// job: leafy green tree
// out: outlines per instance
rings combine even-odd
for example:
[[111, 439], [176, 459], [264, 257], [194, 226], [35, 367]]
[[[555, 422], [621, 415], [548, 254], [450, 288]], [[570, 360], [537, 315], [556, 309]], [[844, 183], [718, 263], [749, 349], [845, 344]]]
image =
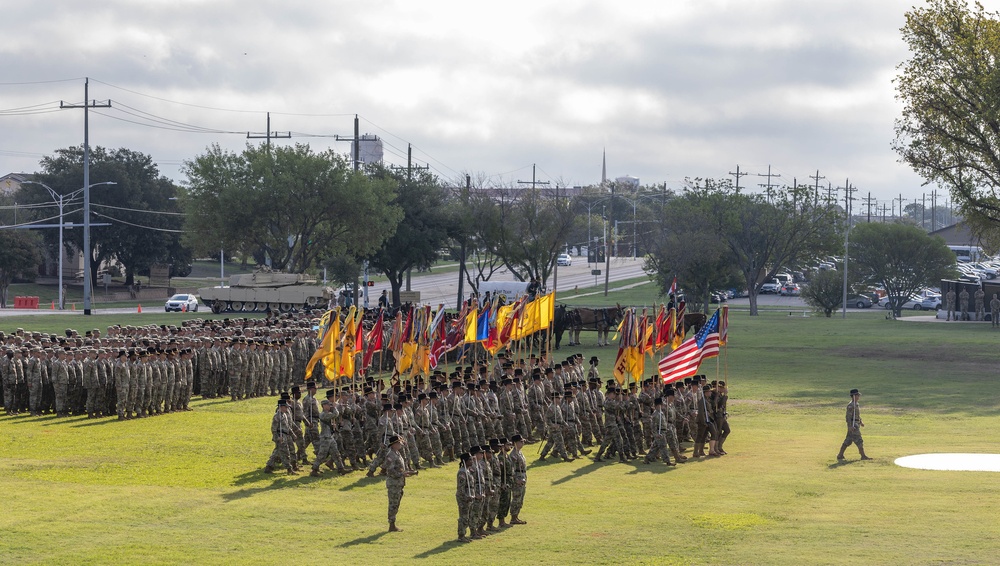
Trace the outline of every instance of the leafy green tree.
[[552, 198], [536, 190], [524, 190], [519, 196], [501, 203], [501, 225], [499, 253], [506, 267], [521, 281], [537, 277], [544, 287], [555, 266], [556, 255], [565, 247], [567, 236], [573, 223], [573, 216], [569, 211], [569, 203], [567, 198]]
[[503, 229], [500, 204], [484, 192], [475, 190], [469, 191], [462, 189], [452, 199], [452, 203], [457, 230], [454, 240], [453, 255], [461, 259], [463, 243], [465, 247], [465, 279], [473, 292], [477, 292], [479, 283], [490, 279], [504, 265], [500, 250]]
[[[131, 284], [136, 274], [154, 263], [171, 261], [172, 257], [184, 254], [179, 243], [183, 216], [175, 205], [176, 186], [160, 173], [149, 155], [123, 148], [113, 150], [97, 147], [91, 150], [90, 180], [95, 186], [91, 188], [92, 223], [106, 223], [110, 225], [91, 227], [91, 262], [92, 283], [96, 283], [97, 272], [104, 262], [114, 258], [125, 267], [126, 284]], [[41, 171], [37, 178], [59, 194], [66, 195], [82, 188], [83, 168], [83, 151], [80, 146], [59, 150], [41, 160]], [[43, 187], [35, 184], [23, 184], [20, 190], [19, 202], [40, 205], [51, 205], [53, 199]], [[66, 204], [65, 221], [79, 226], [83, 224], [82, 195]], [[68, 249], [83, 250], [83, 229], [64, 230], [64, 242]], [[58, 224], [57, 207], [37, 208], [33, 215], [36, 220], [45, 218]], [[58, 230], [46, 230], [43, 234], [46, 243], [53, 251], [58, 245]], [[115, 182], [112, 186], [100, 183]]]
[[391, 178], [367, 175], [354, 171], [345, 158], [332, 151], [316, 153], [303, 143], [284, 147], [248, 146], [240, 154], [224, 151], [215, 144], [206, 153], [184, 163], [188, 184], [182, 202], [187, 212], [187, 241], [200, 253], [213, 253], [220, 249], [237, 250], [245, 254], [264, 253], [275, 269], [291, 272], [303, 272], [314, 267], [319, 259], [344, 255], [362, 257], [378, 250], [393, 233], [403, 214], [401, 208], [395, 204], [397, 183]]
[[434, 176], [424, 170], [417, 174], [393, 171], [387, 168], [377, 167], [370, 170], [372, 177], [386, 183], [398, 184], [399, 190], [391, 205], [402, 211], [402, 218], [393, 234], [380, 245], [369, 258], [370, 266], [385, 274], [390, 283], [393, 305], [401, 305], [399, 294], [408, 271], [413, 268], [426, 269], [439, 257], [439, 252], [456, 232], [455, 219], [447, 206], [448, 190], [440, 184]]
[[914, 8], [906, 14], [906, 22], [900, 32], [910, 51], [910, 58], [899, 65], [896, 80], [897, 97], [903, 104], [902, 116], [896, 121], [894, 148], [903, 160], [929, 183], [938, 184], [949, 189], [968, 224], [991, 249], [1000, 249], [1000, 105], [1000, 64], [1000, 24], [997, 13], [987, 13], [979, 2], [970, 7], [966, 0], [928, 0], [925, 7]]
[[833, 312], [843, 305], [843, 272], [836, 270], [821, 270], [816, 272], [802, 290], [801, 297], [807, 304], [824, 313], [827, 318], [831, 317]]
[[772, 190], [769, 195], [741, 193], [735, 190], [728, 180], [720, 182], [710, 179], [690, 181], [690, 191], [707, 213], [712, 231], [718, 235], [729, 250], [730, 260], [741, 275], [749, 293], [751, 317], [758, 314], [757, 298], [761, 285], [775, 276], [781, 269], [795, 267], [836, 250], [838, 245], [837, 231], [840, 221], [835, 207], [816, 203], [811, 190], [805, 187], [786, 187]]
[[901, 314], [902, 304], [923, 287], [934, 284], [955, 275], [955, 257], [940, 237], [927, 234], [917, 226], [895, 223], [865, 223], [854, 227], [850, 235], [849, 269], [856, 273], [860, 282], [884, 288], [897, 317]]
[[738, 285], [739, 275], [727, 245], [713, 228], [705, 202], [701, 195], [689, 190], [681, 196], [668, 201], [660, 213], [660, 222], [650, 225], [655, 227], [644, 232], [645, 238], [641, 242], [650, 252], [645, 257], [644, 269], [656, 280], [662, 295], [666, 295], [675, 276], [685, 291], [693, 310], [701, 306], [706, 312], [709, 308], [711, 291]]
[[37, 273], [37, 268], [40, 261], [39, 245], [38, 238], [27, 230], [7, 229], [0, 231], [0, 307], [5, 308], [7, 304], [9, 284], [17, 277], [26, 278], [33, 278]]

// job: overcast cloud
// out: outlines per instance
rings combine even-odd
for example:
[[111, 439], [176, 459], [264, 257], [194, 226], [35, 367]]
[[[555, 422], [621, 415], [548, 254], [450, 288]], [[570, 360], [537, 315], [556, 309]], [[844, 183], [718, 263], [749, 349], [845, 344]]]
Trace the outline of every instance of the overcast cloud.
[[[83, 111], [57, 110], [59, 101], [82, 102], [84, 76], [91, 77], [90, 98], [111, 101], [114, 108], [91, 114], [91, 144], [148, 152], [168, 177], [183, 181], [179, 166], [214, 142], [236, 151], [244, 147], [246, 131], [263, 132], [266, 112], [272, 112], [272, 130], [324, 136], [353, 134], [353, 114], [360, 115], [362, 132], [377, 134], [386, 143], [386, 161], [405, 165], [407, 143], [413, 144], [415, 159], [449, 182], [465, 172], [484, 173], [500, 184], [530, 178], [532, 162], [538, 165], [540, 179], [582, 185], [600, 182], [602, 151], [607, 150], [608, 176], [635, 175], [642, 181], [679, 188], [685, 177], [725, 177], [738, 166], [751, 173], [740, 184], [757, 185], [770, 164], [783, 183], [806, 182], [817, 171], [836, 187], [846, 181], [886, 202], [901, 193], [912, 200], [931, 190], [892, 153], [893, 121], [900, 114], [892, 83], [896, 65], [908, 56], [898, 31], [913, 0], [775, 0], [543, 1], [494, 3], [438, 0], [383, 2], [231, 0], [109, 0], [99, 3], [0, 0], [5, 25], [0, 47], [0, 173], [35, 170], [40, 158], [58, 148], [82, 144]], [[291, 141], [348, 153], [350, 144], [296, 134]], [[236, 133], [195, 133], [164, 128], [170, 120], [211, 130]], [[45, 113], [1, 112], [36, 105]], [[990, 0], [986, 9], [1000, 8], [1000, 0]]]

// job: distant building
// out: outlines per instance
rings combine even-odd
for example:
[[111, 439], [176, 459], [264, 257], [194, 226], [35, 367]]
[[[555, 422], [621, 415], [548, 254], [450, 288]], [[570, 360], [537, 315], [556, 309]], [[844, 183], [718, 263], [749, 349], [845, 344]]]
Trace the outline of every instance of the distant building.
[[[359, 137], [357, 144], [359, 148], [358, 159], [361, 163], [365, 163], [369, 164], [382, 162], [384, 155], [382, 141], [376, 136], [372, 134], [364, 134]], [[355, 153], [354, 143], [352, 140], [352, 160]]]
[[619, 190], [621, 189], [638, 190], [640, 183], [640, 178], [628, 175], [616, 177], [615, 181], [616, 185]]
[[938, 236], [944, 239], [945, 243], [950, 246], [980, 246], [980, 239], [974, 235], [964, 222], [960, 221], [956, 223], [928, 233], [933, 236]]
[[0, 178], [0, 194], [5, 195], [10, 195], [18, 191], [23, 183], [30, 180], [34, 177], [34, 174], [26, 173], [8, 173]]

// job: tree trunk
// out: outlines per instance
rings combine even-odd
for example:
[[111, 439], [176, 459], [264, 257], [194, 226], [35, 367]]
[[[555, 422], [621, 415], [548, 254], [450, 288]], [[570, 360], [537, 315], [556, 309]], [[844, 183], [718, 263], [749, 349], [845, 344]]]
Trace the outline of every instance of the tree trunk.
[[749, 293], [750, 316], [757, 316], [758, 314], [757, 299], [757, 295], [752, 289]]
[[397, 308], [401, 306], [400, 293], [403, 282], [404, 273], [402, 271], [398, 273], [386, 271], [385, 274], [390, 283], [391, 289], [392, 305]]

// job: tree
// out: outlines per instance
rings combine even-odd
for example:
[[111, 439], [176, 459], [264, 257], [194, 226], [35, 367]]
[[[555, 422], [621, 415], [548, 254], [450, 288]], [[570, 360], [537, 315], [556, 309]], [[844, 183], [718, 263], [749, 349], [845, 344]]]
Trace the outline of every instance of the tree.
[[903, 304], [922, 287], [937, 284], [940, 280], [955, 276], [955, 256], [940, 237], [929, 235], [916, 226], [896, 223], [865, 223], [853, 228], [850, 239], [850, 269], [855, 271], [860, 282], [884, 288], [895, 313], [898, 317]]
[[569, 211], [568, 198], [549, 198], [537, 190], [526, 189], [515, 198], [501, 202], [501, 226], [499, 252], [506, 267], [521, 281], [536, 278], [545, 286], [554, 268], [557, 253], [564, 248], [568, 234], [573, 222], [573, 216]]
[[912, 56], [899, 65], [895, 81], [898, 99], [904, 104], [902, 114], [895, 124], [896, 137], [893, 146], [902, 159], [929, 183], [939, 184], [949, 190], [971, 229], [992, 249], [1000, 249], [1000, 101], [1000, 24], [997, 13], [988, 13], [977, 2], [972, 9], [966, 0], [928, 0], [926, 8], [915, 8], [906, 14], [906, 22], [900, 32]]
[[182, 200], [187, 214], [188, 242], [200, 253], [213, 253], [220, 249], [237, 250], [245, 254], [266, 256], [275, 269], [298, 273], [314, 267], [318, 259], [347, 254], [360, 258], [375, 251], [392, 235], [402, 216], [402, 211], [395, 203], [397, 183], [390, 178], [369, 176], [353, 170], [345, 158], [331, 151], [314, 153], [308, 145], [300, 144], [286, 147], [248, 146], [241, 154], [221, 150], [217, 145], [184, 165], [189, 184]]
[[417, 174], [394, 171], [381, 167], [371, 169], [371, 174], [374, 178], [399, 185], [399, 192], [391, 204], [402, 211], [402, 218], [393, 234], [380, 245], [369, 258], [370, 266], [383, 272], [390, 282], [393, 306], [401, 305], [399, 294], [407, 272], [413, 268], [428, 268], [439, 256], [439, 251], [455, 231], [455, 222], [446, 205], [448, 192], [430, 172], [422, 171]]
[[[97, 186], [91, 188], [92, 223], [106, 223], [110, 225], [91, 227], [91, 265], [92, 283], [96, 284], [98, 270], [105, 261], [115, 259], [125, 267], [126, 284], [131, 284], [136, 272], [148, 269], [151, 264], [170, 261], [172, 257], [185, 255], [179, 244], [183, 215], [175, 205], [176, 186], [160, 173], [150, 156], [124, 148], [112, 150], [96, 147], [91, 150], [90, 181]], [[59, 150], [41, 160], [42, 171], [36, 178], [59, 194], [66, 195], [82, 188], [83, 170], [83, 150], [80, 146]], [[45, 218], [58, 223], [57, 211], [50, 194], [40, 185], [28, 183], [21, 187], [18, 201], [40, 205], [32, 216], [37, 220]], [[65, 221], [79, 226], [83, 224], [82, 195], [66, 203]], [[83, 230], [64, 230], [64, 240], [68, 249], [83, 250]], [[58, 230], [45, 230], [44, 239], [49, 248], [54, 250], [58, 245]]]
[[838, 246], [837, 229], [841, 221], [834, 206], [816, 205], [811, 189], [802, 186], [773, 189], [768, 196], [736, 192], [728, 180], [721, 182], [710, 179], [689, 181], [692, 194], [702, 201], [711, 223], [711, 228], [728, 248], [733, 263], [742, 275], [749, 294], [751, 317], [758, 314], [757, 297], [761, 285], [775, 276], [781, 269], [790, 268], [833, 252]]
[[802, 291], [801, 296], [807, 304], [823, 312], [827, 318], [831, 317], [833, 312], [843, 305], [843, 272], [838, 270], [821, 270], [816, 272]]
[[703, 307], [706, 313], [709, 308], [711, 291], [735, 286], [739, 275], [729, 249], [712, 227], [708, 210], [703, 206], [705, 202], [697, 193], [690, 191], [668, 202], [660, 212], [659, 222], [652, 225], [656, 227], [647, 232], [642, 242], [649, 251], [645, 258], [644, 269], [655, 279], [662, 294], [667, 294], [675, 275], [684, 288], [692, 308]]
[[460, 195], [453, 199], [458, 232], [455, 237], [457, 243], [457, 256], [462, 258], [462, 245], [465, 245], [465, 277], [473, 292], [478, 292], [478, 286], [480, 282], [489, 280], [503, 265], [500, 249], [503, 229], [500, 204], [483, 191], [476, 191], [469, 194], [463, 189]]
[[33, 278], [37, 273], [37, 267], [40, 261], [38, 238], [26, 230], [6, 229], [0, 231], [0, 308], [6, 308], [10, 283], [17, 277], [26, 278]]

